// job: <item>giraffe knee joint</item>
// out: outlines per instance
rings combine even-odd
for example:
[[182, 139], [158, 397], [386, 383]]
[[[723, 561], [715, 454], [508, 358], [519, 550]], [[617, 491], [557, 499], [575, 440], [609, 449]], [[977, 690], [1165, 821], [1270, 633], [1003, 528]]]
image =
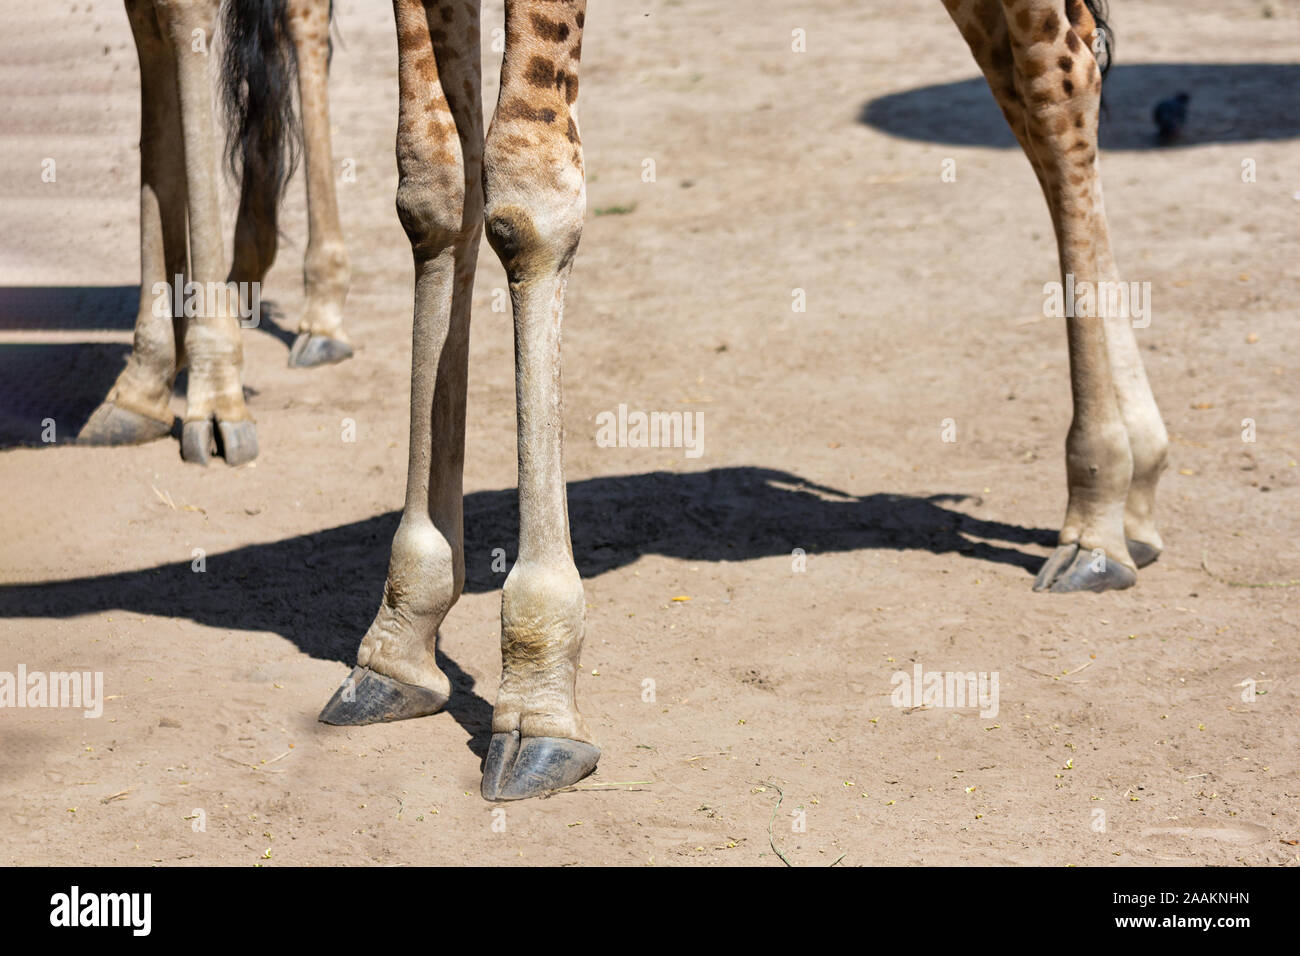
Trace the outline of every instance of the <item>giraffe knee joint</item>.
[[[490, 137], [485, 149], [484, 179], [486, 236], [512, 280], [566, 271], [574, 256], [581, 236], [586, 206], [585, 184], [580, 152], [565, 145], [562, 155], [544, 147], [535, 162], [506, 149], [502, 137]], [[553, 170], [539, 177], [538, 168]]]
[[511, 281], [566, 271], [573, 259], [581, 236], [585, 201], [578, 204], [535, 202], [489, 204], [485, 212], [485, 230], [489, 243], [500, 259]]
[[[452, 247], [465, 231], [464, 216], [464, 190], [462, 182], [457, 188], [448, 188], [449, 184], [403, 175], [400, 179], [396, 197], [396, 205], [398, 216], [414, 250], [419, 254], [434, 256]], [[455, 178], [460, 182], [459, 170]]]

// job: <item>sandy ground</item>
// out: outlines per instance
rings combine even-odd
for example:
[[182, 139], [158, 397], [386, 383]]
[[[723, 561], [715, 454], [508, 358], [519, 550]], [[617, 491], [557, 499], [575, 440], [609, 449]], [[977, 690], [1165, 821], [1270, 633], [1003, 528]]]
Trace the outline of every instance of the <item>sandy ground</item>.
[[[1167, 552], [1127, 593], [1048, 597], [1029, 590], [1065, 508], [1063, 440], [1070, 413], [1064, 332], [1042, 316], [1042, 284], [1057, 277], [1050, 225], [1036, 184], [940, 5], [819, 3], [684, 1], [593, 3], [584, 44], [582, 114], [591, 211], [570, 289], [565, 354], [568, 479], [575, 548], [591, 608], [578, 698], [605, 754], [583, 789], [493, 810], [476, 792], [499, 668], [497, 547], [514, 555], [515, 467], [510, 321], [491, 306], [504, 275], [484, 244], [472, 347], [466, 484], [468, 590], [443, 627], [441, 652], [457, 689], [447, 714], [396, 725], [329, 729], [314, 718], [343, 676], [378, 601], [404, 482], [412, 272], [395, 211], [396, 55], [390, 8], [381, 0], [339, 0], [333, 95], [335, 158], [358, 172], [339, 192], [355, 277], [348, 310], [355, 360], [309, 373], [285, 367], [301, 301], [302, 188], [293, 186], [281, 256], [266, 285], [281, 318], [246, 336], [246, 382], [263, 452], [253, 467], [186, 466], [174, 438], [138, 448], [94, 449], [68, 444], [125, 360], [138, 276], [138, 75], [125, 13], [109, 0], [41, 8], [4, 0], [0, 51], [0, 342], [0, 670], [98, 670], [109, 698], [99, 720], [69, 709], [0, 709], [0, 858], [7, 863], [229, 864], [776, 864], [902, 864], [1296, 864], [1300, 836], [1297, 599], [1300, 571], [1296, 221], [1300, 184], [1295, 12], [1264, 2], [1120, 2], [1103, 165], [1115, 247], [1125, 278], [1152, 283], [1152, 322], [1139, 336], [1174, 445], [1160, 505]], [[618, 407], [703, 413], [705, 450], [598, 448], [595, 417]], [[1000, 712], [891, 706], [891, 674], [924, 670], [998, 673]], [[1152, 149], [1151, 105], [1185, 88], [1194, 98], [1184, 146]], [[485, 47], [502, 14], [496, 0], [485, 11]], [[41, 445], [44, 418], [55, 419], [58, 444]], [[794, 28], [807, 30], [807, 53], [790, 52]], [[57, 182], [41, 182], [43, 159], [57, 160]]]

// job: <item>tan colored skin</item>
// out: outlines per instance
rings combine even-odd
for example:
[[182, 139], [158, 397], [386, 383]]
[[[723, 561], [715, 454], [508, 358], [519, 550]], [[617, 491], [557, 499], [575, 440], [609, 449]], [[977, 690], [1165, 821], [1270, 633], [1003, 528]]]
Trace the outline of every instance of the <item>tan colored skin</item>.
[[306, 303], [299, 325], [299, 332], [331, 338], [345, 343], [349, 340], [343, 325], [343, 308], [350, 283], [350, 267], [340, 225], [334, 178], [334, 166], [331, 146], [328, 92], [329, 30], [329, 0], [296, 0], [288, 5], [291, 36], [296, 50], [305, 157], [309, 238], [304, 263]]
[[[110, 393], [82, 430], [81, 440], [102, 443], [135, 443], [167, 435], [171, 427], [170, 396], [177, 372], [189, 365], [185, 423], [228, 422], [255, 436], [255, 424], [244, 403], [239, 318], [235, 312], [176, 318], [154, 316], [154, 283], [171, 283], [177, 273], [204, 285], [224, 279], [260, 283], [272, 264], [275, 242], [269, 236], [270, 257], [260, 261], [249, 238], [253, 227], [242, 219], [237, 225], [232, 269], [228, 271], [220, 221], [216, 133], [211, 106], [212, 37], [220, 0], [125, 0], [140, 61], [142, 90], [141, 175], [141, 295], [132, 354]], [[304, 270], [307, 300], [299, 331], [348, 343], [341, 316], [350, 276], [339, 222], [333, 179], [327, 95], [328, 0], [295, 0], [290, 5], [291, 37], [298, 59], [308, 191], [309, 239]], [[203, 31], [205, 53], [193, 50], [195, 30]]]
[[575, 701], [575, 680], [585, 618], [584, 590], [572, 556], [563, 473], [560, 333], [566, 284], [584, 220], [585, 184], [575, 105], [585, 0], [506, 0], [506, 45], [497, 110], [484, 143], [480, 103], [478, 3], [465, 0], [394, 0], [399, 46], [398, 209], [414, 252], [416, 277], [410, 456], [406, 502], [394, 543], [382, 605], [359, 650], [358, 664], [447, 695], [450, 683], [433, 661], [437, 628], [461, 593], [464, 577], [461, 494], [469, 306], [481, 223], [507, 272], [514, 312], [518, 425], [520, 533], [518, 557], [502, 589], [502, 673], [492, 731], [592, 741]]
[[[1098, 163], [1097, 134], [1101, 78], [1092, 50], [1096, 23], [1080, 1], [1068, 0], [945, 0], [945, 4], [988, 80], [992, 92], [1040, 180], [1054, 224], [1062, 272], [1090, 282], [1118, 280], [1102, 198]], [[1108, 559], [1135, 571], [1130, 542], [1150, 560], [1163, 547], [1153, 519], [1155, 486], [1166, 464], [1168, 437], [1145, 375], [1130, 320], [1120, 316], [1066, 318], [1074, 413], [1066, 444], [1069, 503], [1058, 543], [1063, 547], [1078, 545], [1083, 553], [1103, 549]]]

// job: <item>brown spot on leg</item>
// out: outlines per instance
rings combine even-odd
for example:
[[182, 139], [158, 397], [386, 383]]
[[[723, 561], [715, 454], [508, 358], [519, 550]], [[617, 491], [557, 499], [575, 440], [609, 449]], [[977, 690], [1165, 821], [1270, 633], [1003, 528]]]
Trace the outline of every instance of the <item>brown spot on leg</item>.
[[1021, 72], [1022, 76], [1027, 79], [1034, 79], [1040, 76], [1047, 71], [1048, 65], [1047, 61], [1042, 59], [1033, 59], [1023, 65]]
[[547, 87], [556, 82], [556, 68], [553, 62], [543, 56], [533, 56], [530, 60], [524, 76], [530, 84], [537, 87]]
[[525, 101], [518, 99], [512, 99], [499, 106], [497, 117], [503, 119], [516, 119], [550, 124], [556, 117], [556, 111], [552, 109], [535, 109]]
[[538, 13], [532, 13], [531, 21], [537, 36], [542, 39], [557, 42], [563, 42], [568, 38], [570, 31], [568, 24], [560, 22], [552, 21]]

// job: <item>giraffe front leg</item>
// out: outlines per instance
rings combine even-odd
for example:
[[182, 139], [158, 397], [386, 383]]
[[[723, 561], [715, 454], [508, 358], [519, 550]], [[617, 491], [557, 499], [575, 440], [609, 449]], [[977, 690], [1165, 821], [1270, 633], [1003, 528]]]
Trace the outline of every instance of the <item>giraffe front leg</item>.
[[470, 305], [482, 222], [482, 120], [477, 7], [457, 0], [394, 0], [399, 49], [398, 212], [411, 243], [416, 272], [412, 359], [410, 452], [405, 505], [394, 541], [381, 605], [359, 648], [356, 669], [323, 710], [319, 719], [331, 724], [363, 724], [422, 716], [441, 710], [452, 693], [449, 680], [436, 664], [437, 630], [462, 591], [464, 579], [462, 492]]
[[585, 597], [570, 543], [563, 465], [563, 410], [560, 365], [560, 337], [565, 289], [582, 228], [585, 205], [583, 162], [574, 106], [585, 1], [509, 0], [506, 5], [506, 46], [498, 106], [486, 144], [484, 178], [488, 240], [505, 266], [511, 294], [515, 333], [520, 529], [518, 557], [502, 589], [502, 676], [493, 718], [493, 734], [483, 773], [482, 794], [488, 800], [513, 800], [574, 784], [593, 770], [600, 754], [576, 705], [576, 680], [585, 619]]
[[173, 417], [170, 406], [173, 382], [180, 363], [171, 305], [170, 284], [186, 271], [185, 205], [186, 195], [184, 164], [177, 146], [181, 133], [174, 58], [161, 30], [151, 0], [128, 0], [126, 7], [138, 53], [141, 76], [141, 203], [140, 207], [141, 289], [132, 352], [109, 394], [88, 419], [77, 438], [80, 443], [99, 445], [137, 444], [163, 437], [171, 431]]
[[[1102, 76], [1090, 46], [1095, 27], [1083, 4], [1062, 0], [1033, 0], [1003, 4], [1015, 81], [1000, 97], [1014, 97], [1023, 114], [1024, 132], [1020, 139], [1036, 168], [1052, 216], [1059, 250], [1063, 289], [1101, 288], [1115, 279], [1098, 169], [1097, 128]], [[1071, 301], [1065, 317], [1074, 411], [1066, 442], [1068, 504], [1058, 546], [1035, 579], [1035, 590], [1065, 591], [1126, 589], [1136, 583], [1136, 567], [1125, 538], [1125, 512], [1134, 471], [1134, 456], [1116, 388], [1112, 358], [1117, 352], [1101, 308], [1086, 309]]]
[[296, 53], [304, 143], [309, 229], [309, 238], [304, 263], [306, 303], [289, 359], [289, 366], [305, 368], [344, 361], [354, 353], [343, 324], [343, 309], [350, 283], [349, 261], [340, 225], [333, 170], [328, 95], [330, 0], [296, 0], [289, 9], [290, 31]]

